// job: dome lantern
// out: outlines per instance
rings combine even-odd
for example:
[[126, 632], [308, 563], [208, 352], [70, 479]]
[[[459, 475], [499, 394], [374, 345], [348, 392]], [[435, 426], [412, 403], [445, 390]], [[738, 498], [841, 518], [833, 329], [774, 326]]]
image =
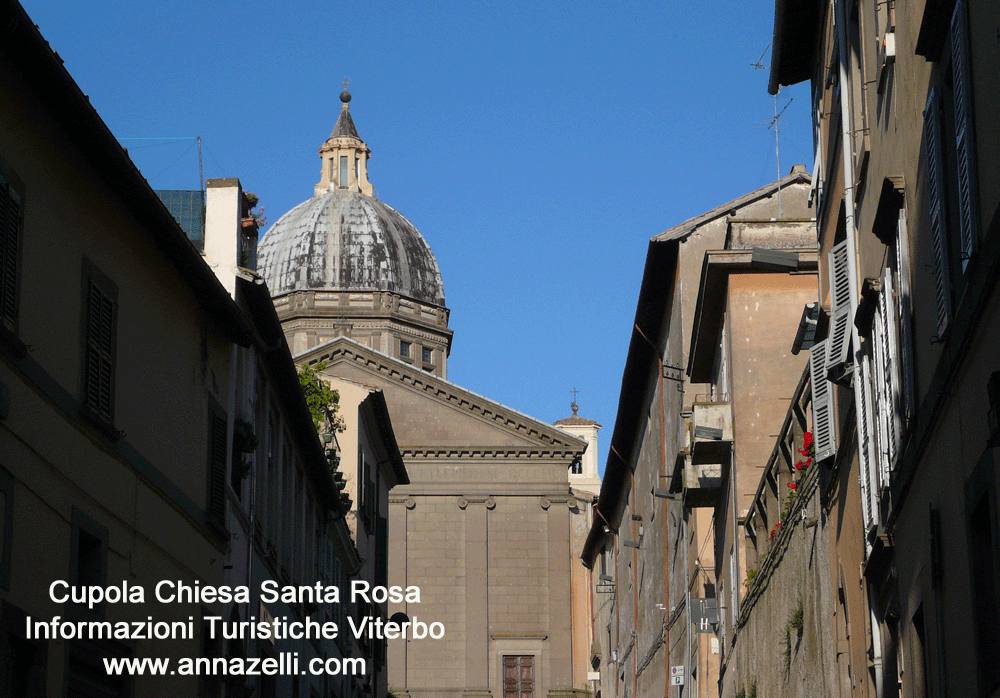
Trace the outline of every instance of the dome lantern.
[[330, 136], [320, 147], [319, 152], [322, 162], [320, 182], [315, 186], [314, 195], [319, 196], [325, 192], [336, 189], [361, 193], [373, 197], [374, 190], [368, 179], [367, 164], [371, 151], [359, 136], [349, 110], [351, 95], [347, 88], [349, 81], [345, 77], [343, 91], [340, 96], [342, 104], [340, 115]]

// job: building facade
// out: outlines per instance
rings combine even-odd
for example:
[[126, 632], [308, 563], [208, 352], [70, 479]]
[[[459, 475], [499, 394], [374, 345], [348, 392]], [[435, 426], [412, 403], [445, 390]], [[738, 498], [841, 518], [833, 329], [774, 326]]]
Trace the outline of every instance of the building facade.
[[799, 165], [787, 177], [674, 227], [650, 240], [611, 447], [593, 523], [582, 554], [584, 564], [594, 571], [595, 649], [599, 651], [600, 693], [607, 696], [718, 696], [720, 670], [729, 660], [747, 560], [741, 523], [770, 447], [769, 435], [778, 432], [805, 358], [790, 354], [796, 328], [784, 326], [787, 314], [814, 296], [816, 265], [813, 227], [807, 207], [811, 179]]
[[[210, 181], [199, 251], [140, 174], [19, 4], [4, 1], [0, 58], [0, 281], [3, 321], [0, 327], [0, 695], [22, 698], [49, 696], [326, 696], [377, 695], [377, 672], [232, 676], [226, 669], [233, 662], [297, 655], [304, 667], [311, 660], [375, 659], [346, 632], [336, 639], [226, 637], [220, 624], [272, 619], [344, 622], [348, 604], [262, 600], [261, 585], [346, 584], [364, 569], [346, 523], [347, 506], [336, 485], [329, 458], [316, 433], [270, 295], [252, 269], [257, 231], [245, 223], [248, 205], [237, 180]], [[108, 660], [169, 661], [163, 671], [113, 672]], [[251, 591], [244, 601], [192, 596], [191, 590], [245, 586]], [[104, 602], [80, 602], [59, 590], [67, 586], [106, 589]], [[177, 602], [157, 601], [156, 588], [164, 584], [165, 598], [178, 591]], [[205, 662], [197, 672], [183, 672], [184, 661]], [[383, 558], [369, 551], [369, 567], [385, 564]], [[132, 634], [147, 621], [160, 630]]]
[[[958, 2], [777, 4], [770, 90], [809, 79], [812, 87], [816, 153], [814, 202], [821, 259], [816, 342], [810, 349], [810, 387], [820, 485], [819, 533], [826, 527], [829, 567], [826, 583], [835, 602], [823, 633], [833, 638], [837, 651], [802, 658], [814, 675], [833, 667], [827, 693], [842, 696], [891, 696], [995, 695], [1000, 685], [996, 659], [997, 551], [996, 473], [993, 463], [997, 385], [995, 356], [998, 252], [996, 238], [1000, 184], [996, 175], [998, 90], [990, 76], [997, 63], [994, 2]], [[761, 695], [782, 695], [789, 684], [784, 681]]]

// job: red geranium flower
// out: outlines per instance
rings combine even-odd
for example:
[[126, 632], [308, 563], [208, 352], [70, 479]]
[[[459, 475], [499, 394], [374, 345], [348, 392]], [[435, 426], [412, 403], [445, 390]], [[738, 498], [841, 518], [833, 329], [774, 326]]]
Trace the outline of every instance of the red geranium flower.
[[797, 470], [802, 470], [803, 468], [804, 467], [802, 462], [800, 461], [798, 462], [797, 462], [795, 466]]
[[797, 484], [793, 482], [789, 482], [791, 483], [788, 483], [788, 487], [792, 490], [794, 490], [797, 488]]
[[813, 442], [813, 436], [811, 432], [807, 431], [803, 435], [804, 443], [804, 447], [808, 449], [808, 448], [812, 446]]
[[776, 522], [775, 527], [775, 529], [780, 528], [781, 524], [780, 520], [779, 522]]

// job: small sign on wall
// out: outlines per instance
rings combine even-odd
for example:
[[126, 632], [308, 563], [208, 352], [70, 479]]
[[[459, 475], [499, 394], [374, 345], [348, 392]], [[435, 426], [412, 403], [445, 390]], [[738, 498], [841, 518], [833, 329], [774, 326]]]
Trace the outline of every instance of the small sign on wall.
[[670, 680], [671, 685], [684, 685], [684, 665], [672, 666]]

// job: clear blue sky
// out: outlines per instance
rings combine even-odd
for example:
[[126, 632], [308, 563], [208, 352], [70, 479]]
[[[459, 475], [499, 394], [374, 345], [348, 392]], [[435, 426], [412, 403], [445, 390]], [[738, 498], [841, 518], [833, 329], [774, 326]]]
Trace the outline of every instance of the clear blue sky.
[[[571, 388], [579, 388], [580, 414], [601, 421], [601, 468], [608, 450], [648, 239], [661, 231], [777, 178], [772, 99], [766, 92], [768, 71], [751, 68], [772, 41], [773, 1], [700, 3], [495, 2], [244, 2], [22, 0], [23, 5], [117, 137], [203, 137], [205, 177], [236, 176], [261, 198], [270, 222], [311, 195], [320, 173], [317, 149], [330, 133], [339, 111], [340, 81], [349, 76], [354, 121], [373, 153], [368, 173], [378, 196], [408, 217], [429, 241], [441, 267], [454, 337], [448, 375], [456, 383], [548, 422], [570, 415]], [[198, 189], [197, 148], [193, 141], [132, 141], [124, 143], [154, 188]], [[781, 121], [781, 170], [786, 174], [794, 162], [812, 166], [808, 89], [798, 85], [779, 95], [779, 109], [793, 98]]]

